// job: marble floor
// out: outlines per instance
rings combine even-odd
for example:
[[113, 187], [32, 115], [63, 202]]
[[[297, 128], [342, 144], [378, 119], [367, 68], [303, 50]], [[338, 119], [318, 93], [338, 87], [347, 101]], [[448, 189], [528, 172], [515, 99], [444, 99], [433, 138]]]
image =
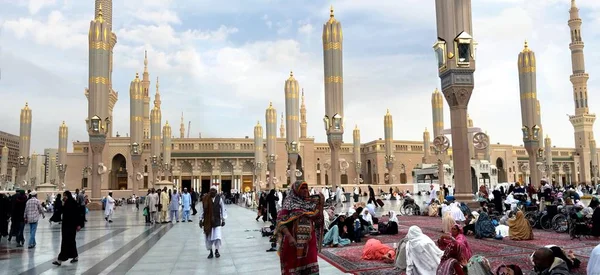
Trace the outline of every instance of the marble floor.
[[[243, 274], [280, 274], [278, 255], [273, 252], [264, 252], [271, 246], [267, 238], [262, 238], [258, 230], [265, 224], [254, 220], [255, 212], [240, 206], [228, 205], [228, 217], [223, 232], [224, 237], [220, 258], [208, 259], [204, 244], [203, 233], [199, 227], [197, 215], [193, 217], [194, 222], [149, 226], [145, 225], [143, 213], [131, 205], [117, 208], [112, 224], [105, 223], [101, 211], [92, 211], [88, 216], [88, 223], [77, 235], [79, 262], [74, 264], [67, 262], [60, 267], [56, 267], [51, 264], [60, 251], [60, 225], [50, 225], [48, 221], [49, 215], [45, 219], [40, 221], [36, 235], [37, 247], [33, 249], [17, 248], [14, 240], [8, 243], [5, 237], [0, 242], [0, 274], [83, 274], [87, 275], [96, 274]], [[321, 274], [344, 274], [328, 263], [320, 259]], [[29, 235], [29, 228], [25, 229], [25, 238], [27, 242]]]

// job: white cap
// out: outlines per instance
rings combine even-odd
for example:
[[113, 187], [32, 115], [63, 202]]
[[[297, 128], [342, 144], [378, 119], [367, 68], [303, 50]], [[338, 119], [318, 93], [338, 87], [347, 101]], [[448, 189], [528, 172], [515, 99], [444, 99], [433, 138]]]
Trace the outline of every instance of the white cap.
[[32, 196], [36, 196], [37, 194], [38, 193], [34, 190], [35, 191], [31, 191], [30, 194]]
[[213, 187], [212, 185], [210, 189], [213, 190], [218, 191], [218, 189], [216, 185], [213, 185]]

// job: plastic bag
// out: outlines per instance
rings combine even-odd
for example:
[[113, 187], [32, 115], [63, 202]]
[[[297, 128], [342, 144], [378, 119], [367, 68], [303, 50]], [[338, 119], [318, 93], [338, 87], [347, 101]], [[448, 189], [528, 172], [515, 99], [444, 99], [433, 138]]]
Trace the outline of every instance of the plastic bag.
[[143, 216], [148, 216], [148, 208], [144, 208], [143, 211]]

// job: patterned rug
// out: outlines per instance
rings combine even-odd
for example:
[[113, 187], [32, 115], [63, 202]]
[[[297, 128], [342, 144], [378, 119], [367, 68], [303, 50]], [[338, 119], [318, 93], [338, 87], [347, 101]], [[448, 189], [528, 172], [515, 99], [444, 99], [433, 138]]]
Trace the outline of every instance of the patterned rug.
[[[474, 255], [483, 255], [488, 259], [494, 269], [503, 264], [517, 264], [526, 272], [533, 270], [529, 257], [537, 248], [549, 245], [557, 245], [568, 251], [572, 250], [582, 262], [582, 267], [572, 272], [573, 275], [584, 275], [587, 261], [592, 249], [598, 244], [598, 240], [592, 239], [571, 240], [568, 234], [559, 234], [552, 231], [546, 231], [534, 229], [535, 240], [525, 241], [514, 241], [507, 238], [503, 240], [487, 239], [476, 239], [471, 236], [466, 236]], [[361, 275], [397, 274], [392, 265], [377, 261], [367, 261], [361, 259], [362, 251], [365, 242], [370, 238], [375, 238], [391, 247], [405, 237], [409, 227], [413, 225], [419, 226], [423, 232], [435, 241], [442, 235], [441, 228], [441, 219], [421, 216], [401, 216], [398, 235], [388, 235], [368, 236], [359, 243], [354, 243], [345, 247], [323, 248], [321, 257], [344, 272]]]

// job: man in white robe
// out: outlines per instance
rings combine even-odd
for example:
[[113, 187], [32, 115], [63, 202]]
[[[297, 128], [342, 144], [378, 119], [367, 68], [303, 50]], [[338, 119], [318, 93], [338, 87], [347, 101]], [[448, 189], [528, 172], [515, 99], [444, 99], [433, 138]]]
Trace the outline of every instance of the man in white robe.
[[105, 220], [110, 223], [112, 223], [112, 216], [114, 212], [115, 202], [115, 201], [112, 197], [112, 192], [109, 192], [107, 196], [105, 198], [105, 211], [104, 216], [105, 214]]
[[[200, 227], [204, 229], [205, 237], [205, 244], [210, 253], [208, 256], [209, 260], [214, 257], [220, 258], [219, 249], [221, 245], [222, 233], [222, 228], [225, 224], [225, 220], [227, 217], [227, 213], [223, 199], [221, 195], [217, 195], [217, 187], [212, 186], [209, 193], [202, 198], [202, 208], [200, 212]], [[216, 252], [213, 255], [213, 245]]]

